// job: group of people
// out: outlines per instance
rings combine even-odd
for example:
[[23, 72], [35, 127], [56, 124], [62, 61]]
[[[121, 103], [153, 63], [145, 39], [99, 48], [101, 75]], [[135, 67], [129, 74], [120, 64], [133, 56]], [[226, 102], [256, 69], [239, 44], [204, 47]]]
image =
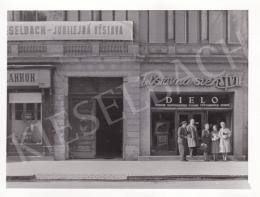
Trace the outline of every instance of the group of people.
[[208, 123], [204, 124], [204, 128], [202, 131], [201, 138], [199, 139], [197, 128], [196, 128], [194, 119], [190, 119], [189, 125], [186, 121], [181, 121], [181, 125], [178, 129], [178, 146], [180, 155], [182, 161], [187, 161], [186, 157], [188, 148], [189, 150], [189, 154], [191, 159], [196, 151], [199, 147], [203, 152], [205, 162], [209, 160], [208, 154], [212, 153], [214, 162], [216, 161], [220, 152], [224, 161], [228, 160], [227, 159], [227, 155], [231, 150], [231, 130], [226, 127], [225, 122], [220, 122], [221, 127], [219, 131], [217, 125], [212, 125], [212, 131], [210, 131], [210, 127]]

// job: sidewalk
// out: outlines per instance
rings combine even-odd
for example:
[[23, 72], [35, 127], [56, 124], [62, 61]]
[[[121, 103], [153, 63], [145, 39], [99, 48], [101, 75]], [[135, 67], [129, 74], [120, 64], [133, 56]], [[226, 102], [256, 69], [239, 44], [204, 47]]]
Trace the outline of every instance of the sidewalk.
[[120, 161], [112, 160], [108, 161], [104, 160], [68, 160], [64, 161], [35, 161], [13, 162], [7, 163], [7, 180], [13, 180], [25, 177], [40, 180], [131, 180], [164, 179], [191, 178], [195, 177], [206, 178], [222, 178], [226, 179], [231, 178], [241, 178], [246, 179], [248, 174], [248, 162], [244, 161], [229, 161], [225, 162], [221, 161], [214, 162], [194, 161], [183, 162], [179, 161]]

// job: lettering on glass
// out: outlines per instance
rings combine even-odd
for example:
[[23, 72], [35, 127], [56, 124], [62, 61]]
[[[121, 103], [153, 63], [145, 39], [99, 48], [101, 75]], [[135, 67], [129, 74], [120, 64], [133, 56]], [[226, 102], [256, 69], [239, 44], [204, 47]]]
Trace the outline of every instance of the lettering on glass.
[[[230, 108], [232, 107], [231, 96], [230, 94], [221, 94], [213, 95], [215, 94], [210, 95], [202, 94], [195, 94], [197, 95], [191, 94], [186, 94], [166, 93], [152, 93], [155, 94], [151, 98], [152, 107], [164, 107], [185, 108]], [[152, 98], [156, 97], [158, 99], [152, 99]]]

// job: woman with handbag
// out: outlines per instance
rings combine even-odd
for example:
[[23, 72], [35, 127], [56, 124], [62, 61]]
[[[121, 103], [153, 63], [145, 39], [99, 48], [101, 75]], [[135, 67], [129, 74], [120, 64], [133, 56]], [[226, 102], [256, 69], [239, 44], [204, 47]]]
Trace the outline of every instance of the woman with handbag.
[[225, 122], [221, 122], [221, 124], [220, 122], [221, 128], [219, 132], [220, 140], [220, 153], [222, 153], [223, 159], [223, 161], [226, 161], [227, 159], [227, 155], [230, 151], [231, 153], [231, 131], [227, 128], [226, 127]]
[[217, 157], [219, 153], [219, 132], [217, 126], [218, 125], [213, 125], [213, 129], [211, 133], [211, 152], [213, 156], [213, 160], [216, 161], [217, 159]]

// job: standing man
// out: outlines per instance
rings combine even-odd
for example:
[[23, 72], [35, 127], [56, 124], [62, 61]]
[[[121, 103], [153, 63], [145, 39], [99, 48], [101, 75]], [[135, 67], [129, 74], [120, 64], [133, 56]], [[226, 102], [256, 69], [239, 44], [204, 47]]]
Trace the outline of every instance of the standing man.
[[187, 147], [187, 129], [186, 131], [187, 122], [182, 120], [181, 125], [178, 129], [177, 135], [178, 133], [178, 144], [179, 152], [181, 157], [181, 161], [187, 161], [186, 157]]
[[194, 153], [196, 150], [196, 148], [198, 144], [198, 138], [197, 129], [195, 125], [195, 121], [194, 119], [190, 119], [190, 123], [187, 127], [187, 132], [188, 132], [187, 136], [187, 140], [190, 154], [191, 159], [193, 157]]

